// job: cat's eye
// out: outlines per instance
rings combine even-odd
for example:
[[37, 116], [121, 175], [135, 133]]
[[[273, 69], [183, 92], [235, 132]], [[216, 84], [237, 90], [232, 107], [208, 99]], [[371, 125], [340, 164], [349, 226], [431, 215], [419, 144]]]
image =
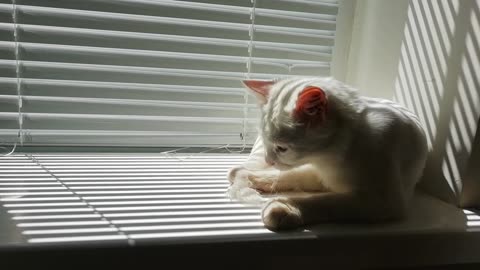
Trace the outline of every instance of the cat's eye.
[[275, 151], [278, 153], [284, 153], [289, 149], [286, 147], [277, 145], [275, 148]]

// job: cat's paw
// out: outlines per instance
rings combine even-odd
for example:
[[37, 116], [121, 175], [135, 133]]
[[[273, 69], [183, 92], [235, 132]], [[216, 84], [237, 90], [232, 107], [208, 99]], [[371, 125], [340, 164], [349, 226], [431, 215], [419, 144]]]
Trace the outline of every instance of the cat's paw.
[[272, 193], [276, 191], [276, 186], [278, 179], [278, 173], [270, 172], [252, 172], [248, 174], [248, 179], [250, 183], [250, 187], [264, 193]]
[[288, 199], [284, 198], [278, 198], [270, 201], [264, 208], [262, 212], [262, 217], [265, 227], [270, 230], [275, 231], [285, 230], [298, 228], [303, 225], [303, 220], [300, 213], [299, 209], [295, 207], [290, 203]]
[[227, 178], [232, 185], [237, 179], [242, 179], [248, 180], [249, 171], [247, 170], [242, 166], [237, 166], [230, 169], [227, 175]]

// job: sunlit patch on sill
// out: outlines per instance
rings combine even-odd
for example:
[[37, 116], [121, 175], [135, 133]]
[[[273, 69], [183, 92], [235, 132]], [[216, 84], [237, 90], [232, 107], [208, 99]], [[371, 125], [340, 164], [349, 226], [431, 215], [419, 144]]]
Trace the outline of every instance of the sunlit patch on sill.
[[[67, 154], [34, 154], [34, 159], [21, 159], [23, 162], [17, 162], [19, 155], [10, 157], [16, 161], [4, 166], [9, 168], [8, 175], [3, 174], [0, 178], [0, 201], [29, 243], [55, 243], [116, 241], [130, 244], [138, 240], [156, 239], [156, 241], [167, 241], [171, 239], [189, 239], [215, 237], [227, 240], [242, 237], [273, 237], [277, 235], [264, 228], [261, 217], [261, 206], [246, 205], [231, 200], [226, 193], [230, 184], [226, 178], [228, 169], [244, 161], [248, 155], [219, 154], [192, 156], [138, 155], [134, 154]], [[27, 173], [24, 169], [35, 171]]]

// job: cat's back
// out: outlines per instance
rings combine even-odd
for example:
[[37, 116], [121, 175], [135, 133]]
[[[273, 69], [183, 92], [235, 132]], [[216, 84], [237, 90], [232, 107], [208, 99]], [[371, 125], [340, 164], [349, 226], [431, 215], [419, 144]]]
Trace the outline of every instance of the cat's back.
[[400, 131], [410, 130], [424, 137], [424, 130], [417, 116], [412, 112], [410, 110], [399, 104], [390, 100], [380, 98], [360, 97], [364, 104], [362, 113], [364, 118], [371, 127], [380, 129], [376, 132], [387, 131], [397, 127], [401, 129], [395, 131], [402, 132]]
[[428, 149], [425, 133], [421, 124], [417, 116], [406, 108], [397, 103], [389, 100], [377, 98], [362, 97], [363, 109], [361, 113], [361, 124], [356, 141], [357, 144], [364, 144], [364, 152], [368, 152], [377, 158], [371, 157], [372, 162], [376, 162], [379, 167], [383, 166], [386, 168], [399, 165], [398, 170], [403, 172], [401, 176], [412, 179], [416, 182], [421, 174], [425, 162]]

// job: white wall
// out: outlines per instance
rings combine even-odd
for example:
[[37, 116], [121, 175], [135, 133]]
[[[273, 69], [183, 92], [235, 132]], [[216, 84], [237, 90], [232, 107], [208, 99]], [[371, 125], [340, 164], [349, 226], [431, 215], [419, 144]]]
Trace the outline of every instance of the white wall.
[[[463, 188], [474, 189], [472, 181], [480, 181], [480, 176], [470, 177], [474, 164], [480, 164], [480, 160], [472, 161], [470, 157], [480, 114], [480, 0], [465, 1], [457, 0], [424, 1], [418, 0], [357, 0], [355, 7], [350, 49], [347, 58], [346, 82], [358, 88], [365, 95], [394, 99], [408, 107], [419, 116], [427, 132], [431, 154], [424, 187], [445, 200], [456, 203]], [[480, 192], [474, 192], [476, 197], [469, 204], [473, 201], [480, 206]], [[475, 143], [479, 143], [478, 135]]]
[[356, 5], [353, 26], [351, 49], [348, 61], [348, 65], [346, 81], [358, 88], [366, 95], [391, 98], [393, 94], [395, 76], [396, 76], [403, 30], [407, 13], [408, 1], [402, 0], [358, 0]]

